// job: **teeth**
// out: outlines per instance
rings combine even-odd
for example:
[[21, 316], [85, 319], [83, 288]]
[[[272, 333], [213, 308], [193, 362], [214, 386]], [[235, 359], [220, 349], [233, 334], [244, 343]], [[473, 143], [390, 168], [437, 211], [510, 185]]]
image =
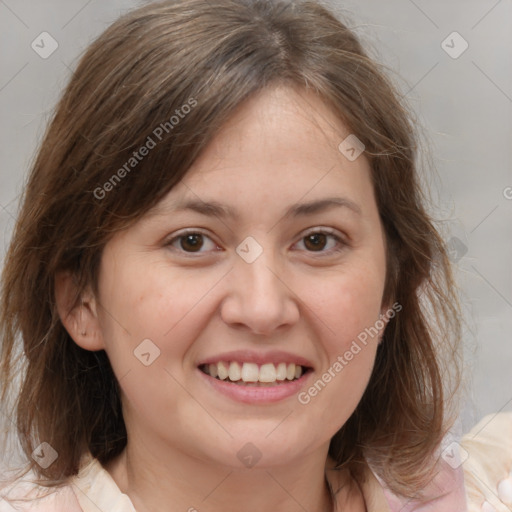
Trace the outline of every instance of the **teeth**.
[[272, 363], [267, 363], [260, 366], [255, 363], [251, 363], [247, 362], [241, 363], [234, 361], [229, 362], [221, 361], [220, 362], [207, 364], [203, 368], [206, 373], [215, 378], [222, 380], [228, 380], [239, 384], [260, 385], [258, 384], [266, 385], [287, 380], [289, 381], [300, 378], [303, 373], [303, 368], [299, 365], [292, 363], [280, 363], [276, 365]]
[[236, 362], [232, 362], [229, 366], [229, 379], [232, 381], [237, 381], [241, 379], [241, 369], [240, 365]]
[[287, 373], [287, 367], [286, 363], [279, 363], [277, 367], [276, 376], [277, 381], [282, 381], [286, 379]]
[[209, 367], [209, 372], [210, 376], [215, 377], [219, 376], [218, 375], [217, 366], [216, 364], [209, 364], [208, 369]]
[[228, 365], [224, 362], [220, 362], [216, 365], [217, 367], [218, 377], [220, 380], [224, 380], [228, 378], [229, 372]]
[[243, 363], [241, 377], [244, 382], [257, 382], [259, 379], [259, 369], [257, 364], [253, 363]]
[[275, 382], [276, 380], [276, 369], [274, 365], [275, 364], [269, 363], [267, 364], [263, 364], [260, 369], [259, 377], [259, 381], [262, 382]]

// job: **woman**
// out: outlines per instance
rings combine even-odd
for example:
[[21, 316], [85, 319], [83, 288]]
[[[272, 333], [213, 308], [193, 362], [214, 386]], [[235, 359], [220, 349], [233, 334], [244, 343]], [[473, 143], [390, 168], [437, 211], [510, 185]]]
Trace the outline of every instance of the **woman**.
[[457, 380], [457, 346], [460, 334], [457, 300], [444, 244], [427, 213], [415, 165], [416, 141], [412, 122], [391, 85], [348, 28], [317, 2], [181, 0], [148, 5], [123, 16], [93, 43], [81, 60], [59, 104], [33, 168], [3, 274], [2, 331], [2, 381], [8, 391], [15, 363], [16, 339], [22, 339], [27, 369], [16, 404], [18, 435], [36, 482], [57, 491], [35, 501], [36, 490], [17, 484], [14, 490], [42, 509], [95, 510], [244, 510], [465, 510], [461, 471], [439, 458], [439, 445], [450, 425], [448, 368]]

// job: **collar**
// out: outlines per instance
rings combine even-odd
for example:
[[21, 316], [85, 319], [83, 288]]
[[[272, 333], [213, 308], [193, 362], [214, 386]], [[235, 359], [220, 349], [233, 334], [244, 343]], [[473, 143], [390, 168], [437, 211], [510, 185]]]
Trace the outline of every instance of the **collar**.
[[[81, 468], [78, 474], [70, 480], [71, 485], [83, 512], [98, 512], [98, 510], [107, 510], [111, 512], [136, 512], [134, 507], [128, 495], [122, 493], [116, 483], [108, 472], [89, 452], [82, 459]], [[362, 470], [362, 476], [355, 482], [360, 488], [366, 508], [366, 512], [392, 512], [386, 499], [383, 488], [367, 464]], [[335, 492], [347, 481], [347, 471], [333, 469], [335, 464], [332, 459], [328, 458], [326, 466], [326, 477]], [[338, 510], [342, 512], [343, 508], [338, 500]]]

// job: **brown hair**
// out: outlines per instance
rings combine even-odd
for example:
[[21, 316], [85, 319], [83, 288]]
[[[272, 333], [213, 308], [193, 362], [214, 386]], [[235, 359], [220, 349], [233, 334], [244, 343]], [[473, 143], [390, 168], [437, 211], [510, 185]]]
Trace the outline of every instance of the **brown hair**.
[[[333, 13], [316, 1], [228, 0], [176, 0], [147, 5], [122, 16], [91, 45], [81, 59], [51, 121], [30, 174], [4, 268], [1, 310], [2, 355], [1, 360], [2, 401], [7, 397], [17, 362], [23, 362], [22, 390], [15, 390], [17, 433], [32, 468], [48, 487], [62, 484], [78, 471], [81, 454], [89, 450], [103, 465], [120, 453], [127, 441], [117, 382], [105, 351], [89, 352], [75, 344], [60, 321], [55, 303], [54, 282], [57, 271], [72, 271], [79, 291], [90, 283], [97, 292], [97, 273], [103, 247], [117, 231], [130, 225], [156, 204], [178, 183], [202, 150], [237, 107], [257, 91], [280, 84], [314, 90], [365, 145], [388, 248], [384, 304], [399, 303], [403, 310], [388, 322], [368, 387], [354, 413], [331, 441], [330, 456], [355, 472], [366, 459], [394, 492], [415, 496], [430, 477], [431, 461], [450, 421], [445, 414], [444, 368], [456, 368], [460, 329], [456, 294], [444, 244], [425, 209], [426, 197], [420, 187], [416, 167], [417, 139], [410, 115], [380, 66], [367, 55], [354, 34]], [[119, 170], [164, 122], [167, 129], [155, 148], [125, 174]], [[29, 457], [36, 446], [45, 440], [58, 452], [58, 459], [45, 470]], [[183, 104], [195, 105], [171, 129], [169, 120]], [[23, 346], [16, 360], [17, 342]]]

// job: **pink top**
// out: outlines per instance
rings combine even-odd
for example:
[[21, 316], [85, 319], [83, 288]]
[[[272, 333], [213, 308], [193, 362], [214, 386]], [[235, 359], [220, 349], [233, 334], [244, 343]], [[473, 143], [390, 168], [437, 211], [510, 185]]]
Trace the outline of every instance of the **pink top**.
[[461, 446], [463, 451], [465, 483], [469, 507], [467, 512], [512, 512], [512, 412], [488, 415], [484, 418], [462, 439]]
[[[362, 481], [358, 482], [361, 488], [368, 512], [512, 512], [512, 412], [487, 416], [458, 442], [453, 442], [444, 450], [439, 460], [439, 472], [427, 490], [435, 499], [421, 505], [417, 502], [400, 499], [387, 490], [368, 467]], [[71, 479], [67, 485], [55, 491], [37, 487], [28, 481], [28, 474], [23, 481], [19, 480], [0, 490], [0, 512], [26, 511], [33, 512], [136, 512], [128, 495], [122, 493], [113, 479], [97, 460], [88, 455], [84, 459], [79, 474]], [[25, 502], [11, 500], [25, 497]], [[36, 500], [36, 495], [48, 494]]]
[[[0, 512], [12, 512], [16, 511], [31, 512], [136, 512], [129, 496], [121, 492], [114, 480], [98, 461], [89, 455], [85, 455], [78, 475], [71, 478], [68, 484], [56, 490], [38, 487], [28, 481], [30, 473], [22, 480], [18, 480], [1, 491], [4, 500], [0, 499]], [[359, 482], [368, 512], [467, 512], [463, 485], [464, 479], [461, 465], [454, 469], [441, 459], [440, 470], [431, 487], [432, 495], [442, 496], [428, 503], [420, 505], [416, 502], [408, 502], [395, 496], [388, 490], [384, 488], [368, 466], [364, 478]], [[23, 496], [26, 501], [12, 501]]]

